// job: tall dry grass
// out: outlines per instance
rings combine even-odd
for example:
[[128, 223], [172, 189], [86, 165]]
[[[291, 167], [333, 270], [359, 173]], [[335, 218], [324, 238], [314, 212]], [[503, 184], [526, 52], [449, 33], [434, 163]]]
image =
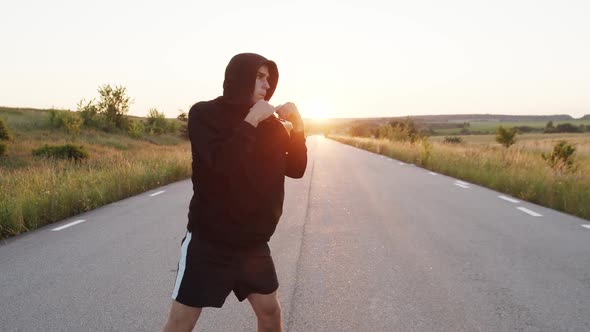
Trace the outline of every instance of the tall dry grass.
[[[0, 174], [0, 238], [18, 234], [38, 227], [148, 190], [152, 188], [189, 177], [191, 173], [190, 160], [190, 147], [189, 143], [176, 146], [156, 146], [146, 143], [140, 148], [128, 151], [119, 151], [99, 146], [91, 146], [92, 157], [89, 161], [77, 163], [60, 160], [30, 160], [26, 166], [13, 168], [2, 168]], [[25, 142], [24, 146], [31, 145]]]
[[450, 145], [435, 141], [428, 142], [431, 147], [429, 153], [421, 141], [414, 144], [379, 139], [343, 136], [329, 136], [331, 139], [407, 162], [416, 164], [434, 171], [494, 189], [528, 201], [572, 214], [590, 220], [590, 160], [585, 153], [587, 148], [584, 144], [576, 157], [576, 169], [568, 172], [560, 172], [553, 170], [541, 156], [541, 151], [548, 151], [552, 146], [548, 143], [537, 144], [531, 142], [507, 149], [493, 144], [472, 144]]

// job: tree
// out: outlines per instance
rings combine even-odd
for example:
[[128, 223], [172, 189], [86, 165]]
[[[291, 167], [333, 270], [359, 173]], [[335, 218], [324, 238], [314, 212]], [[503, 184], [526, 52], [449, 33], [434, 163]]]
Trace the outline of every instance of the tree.
[[517, 132], [515, 128], [506, 129], [502, 126], [497, 127], [496, 136], [496, 141], [501, 144], [507, 148], [514, 144], [516, 141], [516, 132]]
[[553, 121], [549, 121], [546, 125], [544, 131], [544, 133], [554, 133], [556, 132], [555, 127], [553, 123]]
[[184, 122], [188, 122], [188, 114], [185, 112], [181, 110], [179, 110], [180, 114], [177, 117], [177, 119]]
[[104, 116], [107, 122], [117, 128], [122, 129], [127, 129], [128, 121], [126, 115], [129, 109], [130, 99], [126, 94], [126, 88], [122, 86], [117, 86], [113, 89], [110, 85], [104, 85], [98, 89], [100, 99], [97, 105], [97, 111]]

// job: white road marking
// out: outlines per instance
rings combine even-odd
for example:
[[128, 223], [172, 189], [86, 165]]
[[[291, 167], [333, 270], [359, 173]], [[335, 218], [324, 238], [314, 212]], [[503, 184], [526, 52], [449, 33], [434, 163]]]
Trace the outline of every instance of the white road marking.
[[458, 186], [465, 189], [469, 189], [469, 186], [464, 185], [459, 183], [454, 183], [454, 185]]
[[163, 193], [166, 191], [158, 191], [158, 192], [148, 195], [152, 197]]
[[580, 225], [585, 228], [590, 229], [590, 224], [583, 224], [585, 225]]
[[406, 164], [402, 162], [398, 162], [399, 165], [404, 165]]
[[433, 172], [429, 172], [429, 174], [433, 175], [437, 175], [437, 173]]
[[532, 216], [539, 217], [543, 216], [542, 215], [538, 213], [528, 209], [524, 207], [517, 207], [517, 209], [522, 211]]
[[455, 182], [459, 184], [466, 185], [464, 186], [468, 186], [471, 184], [463, 181], [457, 180]]
[[78, 224], [87, 221], [85, 220], [79, 220], [75, 221], [65, 225], [52, 229], [51, 231], [59, 231], [64, 229]]
[[498, 197], [498, 198], [514, 203], [520, 203], [520, 201], [506, 196], [501, 195], [499, 196]]

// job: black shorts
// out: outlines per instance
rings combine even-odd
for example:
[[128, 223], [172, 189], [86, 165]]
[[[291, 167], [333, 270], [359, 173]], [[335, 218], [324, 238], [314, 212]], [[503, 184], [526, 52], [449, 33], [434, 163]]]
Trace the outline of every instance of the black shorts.
[[279, 285], [269, 246], [265, 243], [252, 247], [241, 249], [232, 249], [200, 239], [197, 233], [187, 232], [181, 243], [181, 252], [172, 299], [187, 306], [196, 307], [214, 307], [221, 308], [232, 289], [236, 297], [241, 303], [250, 293], [269, 294], [277, 290]]

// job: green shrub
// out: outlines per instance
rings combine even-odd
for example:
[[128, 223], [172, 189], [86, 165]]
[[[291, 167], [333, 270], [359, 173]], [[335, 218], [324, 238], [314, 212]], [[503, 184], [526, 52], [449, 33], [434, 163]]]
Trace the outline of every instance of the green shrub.
[[68, 144], [55, 146], [50, 146], [46, 144], [43, 147], [33, 150], [32, 153], [35, 156], [43, 157], [47, 158], [64, 159], [79, 161], [83, 159], [87, 159], [89, 155], [83, 146], [77, 146], [72, 144]]
[[500, 126], [497, 128], [496, 135], [496, 141], [501, 144], [505, 147], [507, 148], [514, 144], [516, 142], [516, 138], [515, 137], [517, 132], [515, 128], [505, 129], [504, 127]]
[[131, 137], [136, 138], [140, 138], [144, 135], [145, 131], [145, 127], [141, 121], [130, 121], [128, 129], [128, 133]]
[[0, 142], [0, 156], [2, 156], [6, 154], [7, 148], [7, 144], [2, 142]]
[[65, 111], [55, 110], [50, 110], [50, 114], [49, 119], [51, 127], [58, 129], [62, 129], [68, 134], [74, 136], [78, 136], [80, 132], [80, 129], [84, 121], [80, 114], [76, 112]]
[[5, 123], [3, 119], [0, 119], [0, 140], [12, 140], [12, 134], [8, 127]]
[[127, 114], [131, 100], [127, 95], [126, 87], [118, 86], [113, 88], [109, 85], [103, 85], [98, 89], [99, 99], [96, 103], [93, 98], [87, 103], [84, 98], [77, 104], [77, 109], [86, 126], [97, 128], [106, 132], [114, 132], [118, 130], [126, 130], [129, 126], [129, 120]]
[[567, 141], [560, 141], [555, 145], [551, 154], [549, 155], [542, 154], [542, 158], [547, 161], [547, 162], [552, 169], [559, 171], [568, 170], [572, 168], [573, 164], [573, 155], [575, 152], [575, 147], [567, 143]]
[[444, 139], [443, 143], [452, 144], [459, 144], [463, 142], [462, 138], [458, 136], [446, 136]]
[[152, 135], [159, 135], [164, 133], [168, 131], [169, 126], [166, 120], [164, 113], [157, 110], [158, 109], [153, 108], [149, 110], [147, 120], [146, 118], [147, 125], [146, 127], [149, 134]]
[[77, 104], [77, 111], [80, 115], [83, 120], [84, 125], [89, 127], [93, 127], [98, 128], [98, 119], [99, 115], [98, 112], [98, 108], [93, 99], [88, 102], [86, 102], [84, 98]]

